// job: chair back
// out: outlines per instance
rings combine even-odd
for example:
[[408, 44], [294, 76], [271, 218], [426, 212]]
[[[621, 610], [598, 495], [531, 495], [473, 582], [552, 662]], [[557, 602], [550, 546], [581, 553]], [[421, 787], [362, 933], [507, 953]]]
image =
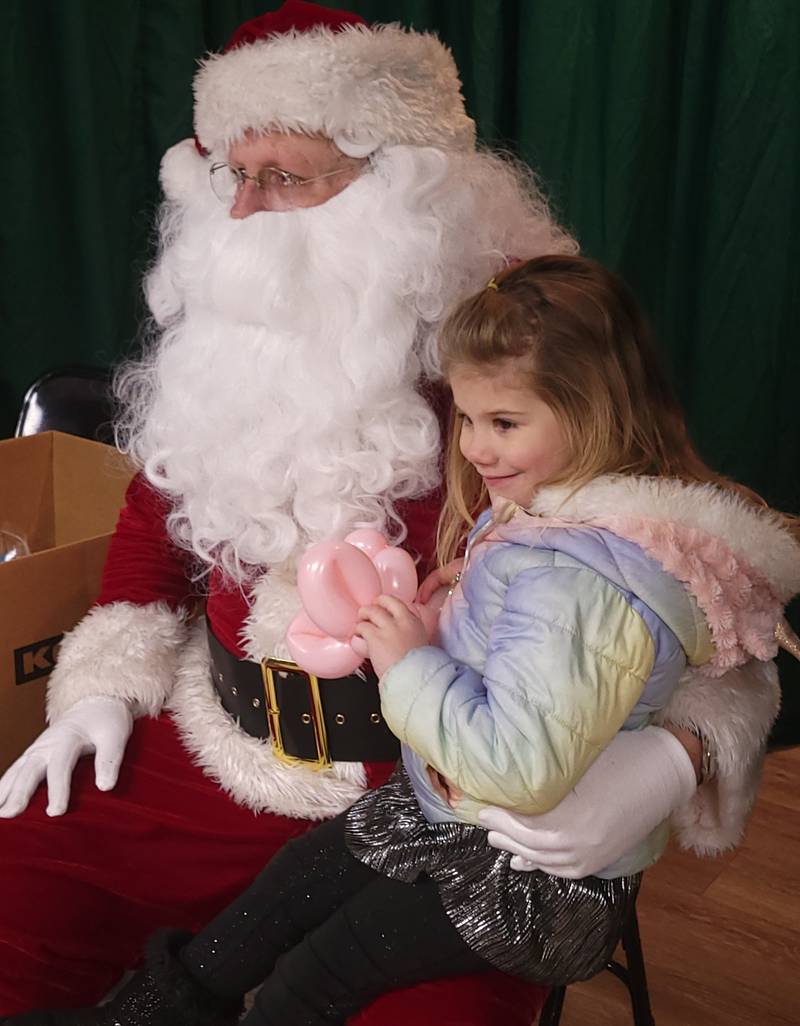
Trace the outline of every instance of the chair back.
[[100, 368], [75, 365], [48, 371], [31, 384], [24, 397], [15, 431], [15, 438], [55, 430], [113, 445], [112, 423], [114, 410], [109, 371]]

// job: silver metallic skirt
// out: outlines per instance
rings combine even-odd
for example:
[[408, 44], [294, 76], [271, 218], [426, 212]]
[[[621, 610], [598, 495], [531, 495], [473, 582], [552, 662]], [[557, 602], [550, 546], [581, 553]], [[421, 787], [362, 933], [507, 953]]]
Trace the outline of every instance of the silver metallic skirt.
[[591, 876], [577, 880], [555, 877], [539, 871], [518, 872], [510, 868], [511, 854], [489, 847], [484, 829], [461, 823], [430, 824], [423, 816], [406, 772], [400, 767], [386, 785], [366, 793], [347, 813], [345, 836], [348, 849], [353, 856], [385, 876], [411, 883], [422, 873], [436, 880], [444, 909], [466, 944], [492, 966], [532, 982], [561, 985], [591, 977], [603, 967], [611, 957], [635, 900], [642, 874], [607, 880]]

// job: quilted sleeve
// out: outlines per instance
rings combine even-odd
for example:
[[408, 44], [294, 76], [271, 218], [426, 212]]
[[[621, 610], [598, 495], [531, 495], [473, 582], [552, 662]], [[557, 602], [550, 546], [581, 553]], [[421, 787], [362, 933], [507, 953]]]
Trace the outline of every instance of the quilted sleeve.
[[655, 662], [655, 646], [647, 626], [622, 593], [589, 568], [537, 567], [521, 571], [508, 585], [502, 611], [493, 624], [483, 673], [454, 661], [441, 649], [430, 646], [411, 652], [385, 675], [381, 684], [384, 715], [389, 726], [405, 743], [474, 799], [532, 814], [550, 810], [565, 796], [622, 725], [641, 694]]

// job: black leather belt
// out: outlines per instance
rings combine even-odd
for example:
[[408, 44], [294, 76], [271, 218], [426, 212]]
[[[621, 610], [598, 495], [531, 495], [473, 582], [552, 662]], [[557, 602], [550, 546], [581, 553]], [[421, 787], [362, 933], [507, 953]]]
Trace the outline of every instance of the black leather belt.
[[381, 712], [377, 678], [371, 668], [365, 669], [363, 677], [355, 673], [343, 678], [325, 679], [308, 674], [293, 663], [280, 660], [263, 660], [261, 664], [237, 658], [222, 645], [208, 625], [208, 638], [213, 683], [224, 708], [248, 734], [257, 738], [271, 738], [275, 753], [286, 762], [303, 762], [319, 767], [330, 766], [333, 761], [395, 761], [399, 755], [399, 743], [384, 722]]

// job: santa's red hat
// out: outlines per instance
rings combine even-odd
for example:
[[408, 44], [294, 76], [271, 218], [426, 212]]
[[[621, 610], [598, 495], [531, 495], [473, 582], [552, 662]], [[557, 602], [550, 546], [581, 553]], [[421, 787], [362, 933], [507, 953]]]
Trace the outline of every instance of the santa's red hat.
[[297, 0], [287, 0], [278, 10], [251, 20], [237, 30], [224, 52], [204, 60], [194, 82], [196, 136], [205, 149], [220, 156], [249, 129], [293, 131], [326, 135], [350, 156], [364, 156], [383, 145], [405, 144], [450, 149], [471, 149], [475, 140], [475, 125], [465, 112], [460, 80], [451, 53], [434, 35], [407, 30], [396, 24], [372, 26], [356, 15]]

